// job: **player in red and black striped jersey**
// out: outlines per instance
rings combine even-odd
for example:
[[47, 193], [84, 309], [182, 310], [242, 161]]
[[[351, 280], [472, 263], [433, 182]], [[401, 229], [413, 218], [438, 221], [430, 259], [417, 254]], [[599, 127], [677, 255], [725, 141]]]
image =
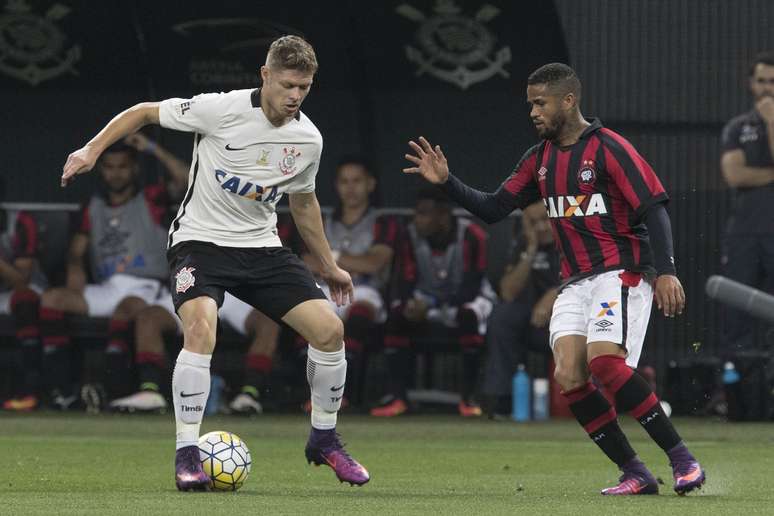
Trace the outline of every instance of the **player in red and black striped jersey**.
[[[561, 258], [563, 287], [555, 303], [550, 325], [551, 344], [556, 364], [555, 376], [576, 418], [603, 452], [624, 472], [619, 484], [601, 492], [609, 495], [657, 494], [658, 482], [639, 459], [617, 423], [617, 411], [630, 412], [668, 456], [673, 469], [675, 491], [681, 495], [702, 485], [706, 475], [673, 427], [648, 383], [633, 370], [639, 358], [654, 295], [659, 308], [669, 318], [681, 313], [685, 302], [683, 289], [675, 274], [670, 223], [664, 205], [669, 197], [651, 167], [625, 138], [602, 126], [600, 120], [583, 118], [579, 105], [582, 84], [568, 65], [553, 63], [539, 68], [528, 78], [527, 101], [532, 106], [530, 115], [542, 142], [527, 151], [509, 178], [492, 194], [472, 189], [449, 173], [448, 163], [439, 145], [434, 147], [425, 139], [408, 143], [417, 155], [405, 154], [412, 165], [403, 172], [418, 173], [431, 182], [439, 185], [458, 203], [487, 222], [499, 221], [512, 211], [543, 198]], [[592, 374], [616, 401], [614, 408], [588, 379]]]
[[[38, 225], [32, 214], [20, 210], [15, 216], [12, 232], [0, 233], [0, 314], [11, 314], [14, 318], [16, 340], [20, 360], [12, 378], [13, 391], [12, 397], [4, 401], [1, 407], [5, 410], [18, 410], [23, 411], [35, 409], [38, 403], [37, 392], [40, 375], [40, 341], [35, 323], [39, 304], [39, 294], [46, 288], [47, 280], [40, 268], [38, 259], [40, 250]], [[0, 212], [0, 227], [5, 226], [5, 212]], [[2, 187], [0, 183], [0, 198]]]

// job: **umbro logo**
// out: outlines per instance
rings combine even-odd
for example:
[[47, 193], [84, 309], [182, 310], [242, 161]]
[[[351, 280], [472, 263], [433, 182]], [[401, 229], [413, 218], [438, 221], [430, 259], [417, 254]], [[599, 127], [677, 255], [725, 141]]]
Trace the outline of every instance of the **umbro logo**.
[[613, 326], [611, 325], [615, 324], [607, 320], [603, 319], [603, 320], [596, 322], [595, 325], [599, 327], [604, 329], [610, 327], [608, 326]]

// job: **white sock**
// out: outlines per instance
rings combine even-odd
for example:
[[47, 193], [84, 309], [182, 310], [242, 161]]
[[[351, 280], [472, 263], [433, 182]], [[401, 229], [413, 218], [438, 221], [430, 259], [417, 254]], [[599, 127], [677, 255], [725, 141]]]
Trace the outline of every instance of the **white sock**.
[[199, 354], [182, 349], [177, 358], [172, 381], [173, 400], [176, 423], [176, 449], [198, 444], [199, 432], [207, 399], [210, 391], [210, 364], [212, 355]]
[[340, 408], [344, 390], [347, 365], [344, 348], [334, 352], [326, 352], [315, 349], [310, 344], [308, 348], [307, 363], [307, 377], [311, 392], [311, 402], [312, 406], [311, 417], [312, 427], [321, 430], [333, 429], [336, 425], [337, 419], [337, 413]]

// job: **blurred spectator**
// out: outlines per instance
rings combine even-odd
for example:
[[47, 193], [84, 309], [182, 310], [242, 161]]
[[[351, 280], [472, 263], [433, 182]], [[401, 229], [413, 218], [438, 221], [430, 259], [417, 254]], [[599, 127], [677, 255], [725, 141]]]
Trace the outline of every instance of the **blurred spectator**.
[[[186, 185], [188, 167], [139, 134], [108, 148], [97, 163], [100, 181], [98, 191], [84, 206], [77, 229], [70, 243], [65, 287], [47, 290], [42, 294], [39, 323], [43, 354], [43, 371], [53, 407], [67, 409], [77, 399], [71, 388], [72, 370], [69, 335], [66, 315], [87, 315], [91, 317], [110, 317], [107, 351], [107, 378], [117, 383], [128, 375], [128, 346], [131, 320], [145, 306], [156, 303], [165, 292], [168, 275], [166, 255], [167, 230], [165, 220], [168, 209], [167, 185], [162, 183], [144, 186], [137, 158], [137, 148], [165, 157], [166, 178], [170, 191], [181, 191]], [[95, 393], [85, 386], [84, 397], [93, 401]], [[87, 284], [86, 260], [91, 265], [91, 284]]]
[[[361, 389], [362, 356], [369, 338], [374, 332], [377, 324], [384, 323], [387, 317], [383, 295], [393, 258], [399, 227], [397, 220], [393, 216], [380, 215], [374, 210], [372, 200], [377, 187], [377, 181], [371, 168], [362, 158], [346, 157], [340, 161], [336, 169], [335, 186], [337, 197], [337, 205], [333, 213], [324, 218], [325, 233], [339, 267], [350, 273], [354, 286], [353, 303], [339, 307], [332, 303], [332, 307], [344, 323], [345, 352], [348, 364], [345, 396], [348, 402], [358, 402]], [[304, 250], [302, 257], [314, 274], [318, 277], [321, 265], [317, 259]], [[321, 288], [329, 296], [327, 284]]]
[[412, 348], [417, 338], [447, 338], [461, 349], [463, 370], [459, 413], [464, 416], [481, 416], [481, 409], [473, 399], [484, 343], [485, 323], [491, 312], [494, 294], [486, 278], [486, 232], [470, 220], [454, 218], [449, 199], [436, 187], [423, 188], [418, 194], [413, 221], [408, 227], [406, 236], [398, 245], [399, 296], [392, 304], [386, 325], [384, 343], [390, 381], [388, 393], [379, 406], [371, 410], [371, 415], [387, 417], [400, 415], [407, 410], [407, 386], [412, 373]]
[[[726, 276], [734, 280], [774, 294], [774, 218], [767, 212], [774, 203], [774, 52], [764, 52], [755, 57], [750, 68], [749, 86], [754, 99], [753, 109], [732, 119], [725, 127], [722, 134], [722, 146], [721, 169], [726, 182], [734, 191], [734, 209], [726, 230], [723, 261]], [[741, 311], [727, 309], [725, 340], [729, 350], [754, 347], [755, 322]]]
[[[20, 356], [20, 360], [16, 369], [17, 375], [12, 380], [14, 391], [11, 398], [4, 401], [3, 408], [7, 410], [31, 410], [37, 406], [40, 363], [40, 341], [35, 322], [39, 305], [39, 294], [47, 287], [47, 281], [39, 266], [38, 257], [38, 230], [36, 222], [30, 214], [23, 211], [11, 216], [4, 210], [0, 210], [0, 293], [0, 314], [13, 314], [16, 325], [16, 340]], [[0, 179], [0, 198], [4, 198], [4, 181]]]
[[[511, 411], [511, 379], [518, 364], [527, 364], [527, 351], [540, 352], [550, 355], [548, 327], [559, 284], [559, 258], [544, 203], [540, 200], [523, 210], [521, 225], [522, 232], [511, 252], [511, 258], [499, 283], [500, 304], [496, 305], [488, 321], [486, 338], [487, 348], [487, 358], [483, 391], [489, 400], [490, 410], [493, 415], [508, 415]], [[548, 377], [548, 370], [540, 372], [541, 376]]]

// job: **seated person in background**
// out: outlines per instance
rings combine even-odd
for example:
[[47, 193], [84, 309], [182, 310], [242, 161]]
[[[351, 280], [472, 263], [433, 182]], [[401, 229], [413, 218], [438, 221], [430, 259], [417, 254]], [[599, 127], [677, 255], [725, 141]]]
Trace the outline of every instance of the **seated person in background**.
[[[394, 254], [399, 225], [395, 217], [377, 214], [372, 207], [372, 198], [377, 185], [373, 171], [362, 158], [346, 157], [340, 161], [336, 169], [335, 186], [338, 201], [335, 211], [324, 218], [325, 233], [339, 267], [350, 273], [354, 286], [353, 303], [339, 307], [331, 303], [334, 310], [344, 323], [344, 333], [345, 351], [348, 364], [345, 397], [357, 404], [360, 388], [359, 374], [362, 369], [362, 356], [369, 335], [373, 335], [376, 324], [381, 324], [387, 319], [382, 293], [387, 281]], [[318, 278], [321, 265], [313, 255], [303, 250], [301, 257]], [[327, 286], [323, 285], [322, 290], [329, 296]]]
[[[39, 324], [43, 353], [43, 375], [47, 379], [52, 405], [65, 410], [77, 399], [71, 390], [70, 340], [65, 314], [87, 315], [93, 317], [110, 317], [108, 344], [108, 354], [122, 359], [126, 356], [129, 323], [142, 308], [157, 302], [164, 293], [168, 274], [166, 255], [167, 226], [164, 218], [168, 211], [167, 186], [162, 183], [142, 186], [136, 148], [126, 143], [116, 143], [105, 151], [98, 161], [100, 188], [83, 207], [78, 228], [71, 241], [68, 259], [66, 286], [45, 291], [41, 297]], [[170, 190], [182, 191], [187, 179], [188, 169], [185, 164], [163, 151], [168, 160], [164, 161]], [[87, 252], [91, 268], [91, 277], [96, 283], [88, 285], [85, 264]], [[163, 152], [154, 143], [153, 152]]]
[[521, 222], [522, 234], [515, 242], [510, 261], [499, 283], [499, 291], [502, 302], [495, 307], [488, 321], [486, 338], [487, 352], [483, 392], [489, 400], [491, 414], [495, 416], [511, 414], [511, 380], [517, 364], [526, 364], [527, 351], [542, 351], [550, 355], [548, 328], [554, 302], [558, 293], [559, 279], [559, 257], [554, 245], [553, 236], [544, 203], [539, 201], [524, 209]]
[[385, 417], [401, 415], [408, 409], [406, 388], [413, 370], [411, 349], [413, 337], [447, 335], [461, 348], [463, 370], [459, 413], [464, 416], [480, 416], [482, 411], [473, 399], [484, 343], [485, 323], [492, 309], [493, 292], [486, 278], [486, 233], [477, 225], [469, 220], [454, 217], [449, 199], [436, 187], [425, 187], [418, 193], [413, 221], [398, 246], [399, 297], [393, 302], [386, 322], [384, 343], [390, 381], [388, 393], [380, 405], [371, 410], [371, 415]]
[[[171, 295], [167, 294], [162, 303], [145, 307], [136, 314], [134, 322], [135, 363], [138, 375], [138, 391], [128, 396], [112, 400], [109, 405], [111, 409], [122, 411], [154, 411], [167, 408], [168, 403], [162, 392], [162, 387], [171, 376], [165, 351], [164, 335], [171, 333], [182, 335], [179, 319], [175, 313]], [[240, 391], [228, 405], [233, 412], [243, 414], [260, 414], [264, 410], [259, 400], [261, 391], [266, 388], [266, 375], [270, 369], [279, 334], [279, 326], [266, 316], [226, 292], [223, 304], [219, 311], [219, 318], [230, 325], [240, 334], [253, 336], [246, 355], [244, 374]]]
[[[2, 407], [6, 410], [30, 410], [37, 407], [40, 370], [40, 342], [35, 324], [39, 303], [39, 294], [47, 287], [47, 281], [39, 267], [38, 258], [38, 238], [37, 225], [31, 214], [21, 211], [10, 221], [5, 210], [0, 210], [0, 256], [0, 314], [13, 315], [16, 323], [16, 341], [20, 351], [20, 362], [15, 369], [18, 373], [13, 380], [14, 391], [11, 398], [4, 401]], [[0, 198], [4, 198], [4, 183], [0, 179]]]
[[[167, 408], [168, 403], [162, 393], [162, 387], [168, 380], [170, 374], [165, 354], [164, 335], [172, 333], [182, 334], [181, 321], [175, 313], [171, 296], [168, 292], [158, 303], [144, 308], [136, 315], [134, 332], [135, 360], [138, 376], [138, 391], [130, 395], [112, 400], [109, 405], [112, 409], [122, 411], [154, 411]], [[227, 292], [218, 316], [240, 334], [251, 336], [251, 343], [246, 353], [241, 388], [229, 404], [230, 411], [247, 415], [263, 413], [263, 407], [260, 401], [261, 394], [266, 390], [280, 331], [279, 325], [266, 316]], [[291, 217], [279, 215], [277, 227], [282, 243], [291, 243], [294, 230]]]

